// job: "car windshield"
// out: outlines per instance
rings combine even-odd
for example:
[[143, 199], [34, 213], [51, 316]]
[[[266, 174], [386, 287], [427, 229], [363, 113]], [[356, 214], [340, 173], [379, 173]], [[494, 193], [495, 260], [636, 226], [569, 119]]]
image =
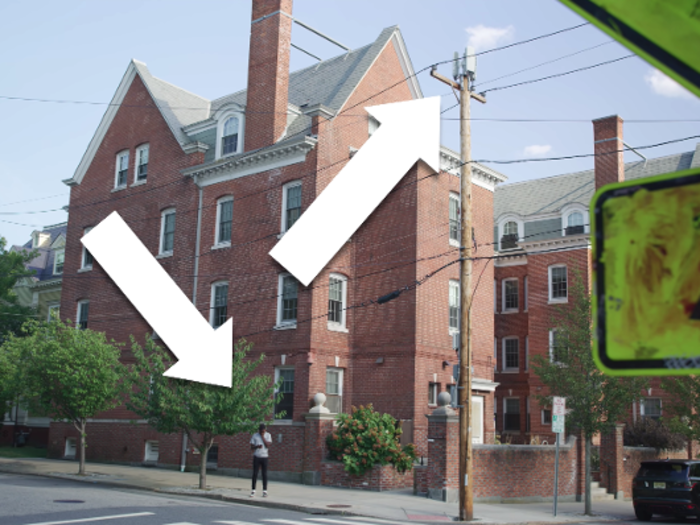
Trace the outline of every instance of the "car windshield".
[[642, 463], [638, 475], [640, 477], [660, 477], [676, 479], [686, 479], [688, 472], [688, 466], [684, 464], [674, 463]]

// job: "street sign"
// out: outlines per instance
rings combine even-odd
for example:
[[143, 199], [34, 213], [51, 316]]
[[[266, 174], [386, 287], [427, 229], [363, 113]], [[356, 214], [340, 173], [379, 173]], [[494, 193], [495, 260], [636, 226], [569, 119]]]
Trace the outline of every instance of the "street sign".
[[552, 415], [552, 432], [555, 433], [560, 434], [565, 432], [565, 415]]
[[695, 0], [559, 0], [563, 3], [651, 64], [671, 77], [700, 97], [700, 55], [697, 51], [700, 47], [700, 8]]
[[596, 193], [591, 204], [594, 274], [593, 320], [595, 325], [594, 358], [600, 370], [613, 375], [675, 375], [700, 373], [700, 169], [696, 169], [605, 186]]
[[566, 412], [565, 403], [567, 398], [561, 397], [553, 397], [552, 406], [552, 416], [564, 416]]

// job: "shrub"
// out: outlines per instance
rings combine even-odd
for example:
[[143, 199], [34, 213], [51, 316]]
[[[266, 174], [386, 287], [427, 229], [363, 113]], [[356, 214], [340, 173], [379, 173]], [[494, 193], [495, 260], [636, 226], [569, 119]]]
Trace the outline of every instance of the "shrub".
[[402, 431], [394, 418], [387, 414], [380, 414], [374, 411], [373, 406], [369, 404], [358, 408], [352, 407], [352, 414], [339, 414], [339, 424], [332, 434], [327, 437], [327, 443], [331, 458], [342, 461], [346, 472], [359, 476], [377, 464], [382, 465], [391, 464], [399, 472], [404, 472], [410, 470], [416, 457], [415, 445], [411, 444], [402, 447], [399, 441]]
[[641, 418], [631, 425], [627, 425], [624, 432], [623, 441], [625, 446], [653, 447], [657, 450], [676, 450], [683, 449], [686, 445], [685, 438], [679, 434], [673, 433], [660, 421], [649, 418]]

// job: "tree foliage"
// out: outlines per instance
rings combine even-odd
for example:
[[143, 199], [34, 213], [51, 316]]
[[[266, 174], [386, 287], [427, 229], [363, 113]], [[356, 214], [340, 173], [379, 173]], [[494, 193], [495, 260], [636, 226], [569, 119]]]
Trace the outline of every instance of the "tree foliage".
[[661, 386], [669, 394], [669, 398], [665, 400], [664, 410], [666, 414], [663, 418], [664, 423], [668, 426], [671, 431], [683, 435], [687, 441], [695, 441], [700, 440], [700, 376], [681, 376], [664, 379]]
[[167, 377], [163, 375], [172, 363], [172, 357], [147, 337], [144, 349], [132, 339], [132, 349], [136, 362], [130, 369], [130, 377], [133, 388], [127, 407], [143, 418], [158, 431], [164, 433], [185, 432], [189, 440], [200, 453], [200, 488], [206, 488], [206, 458], [216, 436], [255, 432], [258, 425], [273, 413], [275, 397], [273, 379], [265, 375], [252, 376], [254, 372], [264, 359], [263, 355], [255, 359], [246, 359], [252, 345], [241, 339], [235, 346], [232, 369], [232, 388], [228, 388]]
[[6, 250], [6, 239], [0, 237], [0, 345], [9, 334], [19, 334], [24, 322], [34, 317], [36, 313], [35, 309], [28, 306], [21, 305], [13, 288], [21, 278], [30, 276], [34, 273], [25, 267], [26, 263], [30, 261], [36, 256], [36, 252], [11, 252]]
[[681, 434], [673, 432], [664, 422], [647, 417], [642, 417], [631, 425], [625, 427], [623, 438], [624, 442], [624, 446], [641, 447], [654, 447], [657, 451], [664, 450], [680, 450], [686, 447], [686, 438]]
[[382, 465], [392, 464], [398, 472], [404, 472], [411, 469], [416, 456], [414, 444], [409, 444], [402, 447], [399, 440], [402, 432], [395, 419], [388, 414], [378, 414], [370, 404], [358, 408], [352, 407], [352, 414], [339, 414], [339, 424], [335, 431], [327, 437], [327, 443], [332, 458], [342, 461], [347, 472], [359, 476], [377, 464]]
[[114, 344], [107, 341], [104, 333], [87, 330], [79, 330], [58, 320], [50, 322], [29, 321], [23, 328], [23, 337], [11, 335], [2, 347], [9, 357], [18, 359], [23, 378], [22, 401], [32, 412], [45, 414], [55, 419], [72, 423], [80, 433], [79, 459], [79, 474], [85, 474], [86, 420], [119, 404], [123, 385], [123, 368], [119, 361], [119, 350]]
[[555, 338], [556, 344], [550, 359], [540, 356], [533, 357], [533, 369], [550, 392], [546, 396], [537, 396], [542, 405], [551, 405], [551, 396], [566, 397], [566, 428], [580, 431], [584, 436], [586, 448], [586, 514], [590, 514], [590, 439], [597, 433], [606, 433], [613, 430], [615, 423], [626, 418], [627, 412], [634, 401], [641, 397], [641, 392], [647, 383], [645, 379], [633, 377], [614, 377], [606, 375], [598, 369], [593, 359], [592, 334], [591, 300], [580, 274], [575, 274], [569, 291], [568, 304], [557, 306], [551, 321], [552, 328], [556, 331]]

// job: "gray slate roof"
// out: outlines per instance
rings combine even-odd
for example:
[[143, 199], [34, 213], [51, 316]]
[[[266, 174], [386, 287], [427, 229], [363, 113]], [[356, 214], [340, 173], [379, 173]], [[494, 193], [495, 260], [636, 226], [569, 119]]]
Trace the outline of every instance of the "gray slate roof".
[[[34, 280], [43, 281], [56, 278], [61, 276], [54, 276], [53, 271], [56, 250], [48, 248], [37, 248], [38, 255], [25, 265], [28, 269], [35, 270]], [[41, 232], [50, 234], [49, 246], [55, 242], [58, 237], [62, 235], [66, 238], [67, 227], [67, 223], [62, 223], [57, 225], [45, 227]], [[25, 251], [32, 251], [32, 240], [30, 240], [22, 246], [13, 246], [11, 250], [20, 252]]]
[[[494, 198], [494, 218], [498, 218], [508, 213], [514, 213], [524, 217], [557, 212], [567, 204], [579, 203], [587, 207], [595, 193], [594, 170], [588, 170], [579, 172], [497, 186]], [[671, 155], [652, 159], [635, 161], [625, 163], [625, 180], [633, 180], [696, 167], [700, 167], [700, 142], [694, 151]]]

